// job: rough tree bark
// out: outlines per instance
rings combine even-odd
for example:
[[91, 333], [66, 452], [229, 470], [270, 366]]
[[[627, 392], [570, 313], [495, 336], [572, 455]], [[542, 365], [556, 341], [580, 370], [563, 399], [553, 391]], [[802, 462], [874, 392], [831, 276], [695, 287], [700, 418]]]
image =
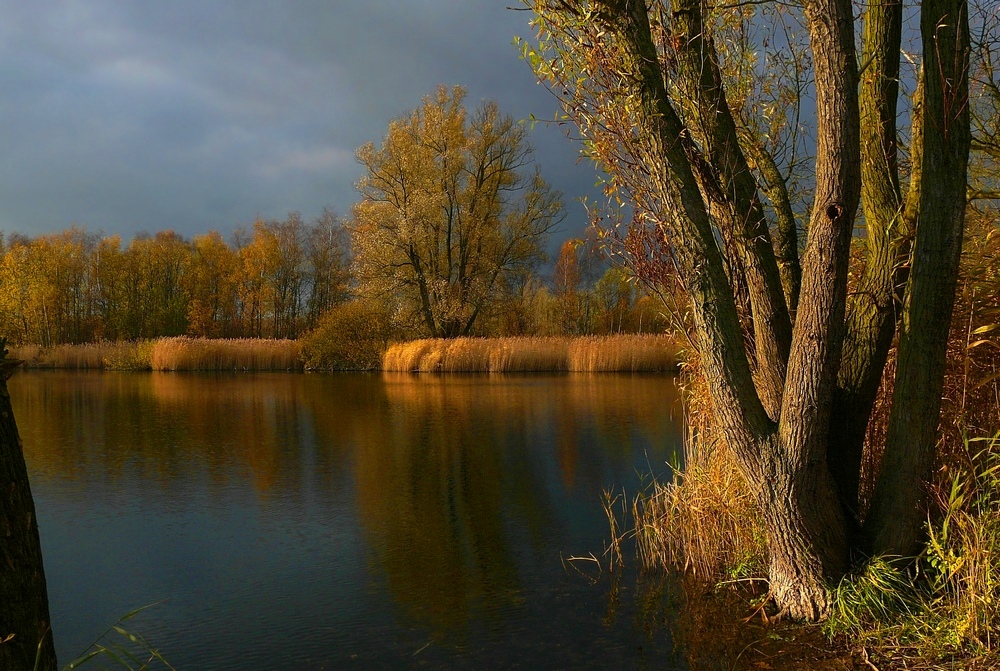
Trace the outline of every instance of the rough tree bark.
[[[921, 509], [933, 456], [948, 327], [961, 245], [969, 139], [968, 98], [968, 22], [965, 0], [923, 0], [921, 25], [924, 59], [921, 106], [914, 119], [909, 199], [902, 197], [896, 146], [901, 7], [898, 0], [875, 0], [865, 14], [863, 66], [856, 53], [853, 6], [850, 0], [805, 0], [804, 12], [809, 32], [816, 91], [816, 139], [815, 189], [799, 287], [786, 271], [789, 251], [780, 230], [776, 255], [750, 164], [756, 165], [766, 185], [777, 173], [742, 134], [730, 110], [719, 62], [706, 20], [711, 8], [697, 0], [647, 4], [647, 0], [524, 0], [539, 15], [539, 48], [528, 52], [538, 74], [556, 93], [611, 177], [611, 186], [665, 235], [692, 305], [701, 358], [716, 418], [757, 501], [768, 531], [771, 594], [782, 611], [799, 619], [821, 619], [830, 611], [830, 586], [848, 570], [852, 551], [906, 554], [922, 540]], [[885, 460], [871, 511], [863, 520], [857, 495], [864, 435], [891, 341], [901, 321], [900, 354]], [[869, 237], [865, 271], [848, 313], [848, 261], [861, 192]], [[722, 247], [735, 249], [749, 289], [752, 333], [744, 331]], [[787, 228], [788, 212], [780, 207], [773, 219]], [[913, 233], [912, 263], [905, 263]]]
[[[866, 257], [864, 270], [848, 309], [844, 347], [833, 404], [829, 441], [828, 462], [839, 491], [846, 518], [852, 523], [853, 536], [858, 537], [862, 516], [859, 495], [859, 479], [866, 429], [900, 314], [901, 296], [899, 290], [906, 282], [909, 233], [912, 222], [903, 218], [903, 200], [899, 183], [896, 121], [902, 15], [901, 0], [877, 0], [868, 5], [864, 20], [862, 60], [867, 66], [860, 82], [859, 98], [861, 139], [862, 202], [866, 228]], [[909, 195], [914, 196], [918, 190], [912, 187]]]
[[866, 533], [875, 554], [910, 556], [918, 547], [926, 517], [924, 484], [930, 479], [934, 459], [948, 336], [958, 274], [964, 227], [970, 135], [968, 73], [970, 40], [966, 0], [924, 0], [920, 16], [924, 56], [923, 75], [923, 138], [919, 211], [909, 281], [907, 286], [893, 398], [881, 471], [866, 522]]
[[37, 668], [46, 671], [55, 671], [57, 667], [49, 616], [47, 593], [36, 517], [20, 440], [8, 393], [6, 381], [20, 362], [6, 358], [5, 339], [0, 339], [0, 669], [7, 671], [30, 671], [35, 668], [36, 654], [40, 662]]

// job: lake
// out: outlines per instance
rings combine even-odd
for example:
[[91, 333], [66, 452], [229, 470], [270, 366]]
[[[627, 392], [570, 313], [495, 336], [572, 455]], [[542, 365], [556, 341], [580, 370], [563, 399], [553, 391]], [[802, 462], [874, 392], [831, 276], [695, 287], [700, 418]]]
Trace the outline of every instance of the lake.
[[634, 493], [651, 474], [666, 478], [680, 448], [681, 426], [678, 391], [673, 377], [624, 375], [442, 376], [355, 374], [200, 374], [19, 371], [8, 383], [23, 442], [39, 522], [56, 646], [62, 665], [74, 658], [123, 613], [156, 602], [127, 625], [154, 643], [177, 669], [446, 669], [684, 668], [660, 608], [637, 587], [633, 560], [613, 577], [602, 554], [611, 534], [601, 501], [604, 489]]

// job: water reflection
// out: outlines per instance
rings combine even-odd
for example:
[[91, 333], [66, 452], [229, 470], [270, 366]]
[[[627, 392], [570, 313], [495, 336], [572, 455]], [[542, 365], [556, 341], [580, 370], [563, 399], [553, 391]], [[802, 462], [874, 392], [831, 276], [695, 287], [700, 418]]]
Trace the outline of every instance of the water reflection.
[[[566, 594], [560, 555], [600, 552], [606, 530], [599, 502], [602, 488], [634, 485], [650, 467], [662, 469], [677, 445], [676, 389], [669, 377], [617, 376], [497, 377], [468, 376], [100, 374], [37, 372], [18, 374], [11, 383], [28, 465], [55, 528], [67, 508], [84, 517], [103, 502], [158, 511], [141, 518], [148, 532], [180, 547], [131, 570], [150, 572], [135, 578], [134, 599], [118, 612], [168, 596], [164, 629], [187, 630], [172, 641], [196, 668], [209, 668], [213, 653], [226, 660], [225, 640], [232, 638], [244, 663], [257, 651], [256, 668], [288, 668], [267, 656], [276, 640], [295, 641], [295, 651], [312, 661], [356, 659], [360, 665], [393, 666], [431, 639], [438, 643], [420, 659], [450, 667], [472, 639], [487, 662], [531, 644], [544, 651], [557, 636], [586, 656], [602, 637], [629, 641], [638, 635], [619, 617], [612, 632], [600, 628], [605, 612], [592, 612]], [[198, 562], [198, 575], [215, 576], [211, 595], [189, 585], [191, 579], [169, 561]], [[239, 613], [250, 623], [193, 623], [195, 611]], [[87, 579], [85, 556], [59, 584], [64, 591]], [[236, 565], [251, 590], [227, 576]], [[332, 639], [326, 622], [348, 622]], [[82, 621], [87, 615], [76, 611], [61, 616]], [[371, 640], [391, 641], [375, 652]], [[49, 542], [61, 543], [57, 528]], [[288, 613], [272, 606], [287, 602]]]

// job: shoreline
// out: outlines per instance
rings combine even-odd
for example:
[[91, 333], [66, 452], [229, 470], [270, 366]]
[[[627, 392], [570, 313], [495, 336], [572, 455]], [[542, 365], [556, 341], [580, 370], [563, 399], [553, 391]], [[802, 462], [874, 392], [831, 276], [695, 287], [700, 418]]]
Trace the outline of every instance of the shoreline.
[[133, 341], [66, 344], [45, 348], [36, 345], [8, 346], [10, 358], [23, 361], [21, 368], [35, 370], [89, 370], [179, 372], [337, 372], [446, 373], [561, 373], [577, 372], [640, 373], [677, 372], [682, 350], [674, 336], [621, 334], [606, 336], [572, 336], [422, 339], [390, 344], [381, 357], [382, 366], [367, 368], [308, 368], [304, 364], [302, 340], [238, 339], [211, 339], [182, 336]]

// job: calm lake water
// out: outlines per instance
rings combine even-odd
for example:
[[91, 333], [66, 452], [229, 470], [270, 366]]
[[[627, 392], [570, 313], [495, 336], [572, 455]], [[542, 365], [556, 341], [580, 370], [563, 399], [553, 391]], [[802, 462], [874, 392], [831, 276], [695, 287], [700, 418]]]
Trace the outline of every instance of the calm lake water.
[[640, 595], [629, 569], [617, 583], [590, 561], [568, 561], [573, 556], [601, 556], [609, 535], [601, 490], [626, 488], [631, 494], [651, 472], [665, 477], [680, 441], [680, 411], [674, 379], [664, 376], [565, 375], [528, 377], [253, 374], [236, 375], [21, 372], [9, 381], [38, 514], [56, 645], [62, 664], [79, 654], [118, 617], [139, 606], [161, 601], [131, 622], [179, 669], [574, 668], [683, 668], [658, 608]]

